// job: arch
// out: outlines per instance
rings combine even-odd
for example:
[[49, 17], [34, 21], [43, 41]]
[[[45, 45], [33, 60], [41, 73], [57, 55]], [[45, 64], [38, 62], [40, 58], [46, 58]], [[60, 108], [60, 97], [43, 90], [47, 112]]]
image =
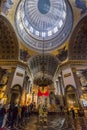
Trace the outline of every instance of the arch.
[[22, 93], [22, 87], [18, 84], [14, 84], [16, 85], [12, 86], [12, 90], [16, 91], [20, 91], [18, 92]]
[[21, 86], [19, 84], [15, 84], [11, 89], [11, 102], [10, 100], [11, 104], [14, 103], [15, 105], [15, 103], [19, 104], [20, 100], [21, 100], [22, 90]]
[[59, 62], [58, 58], [51, 54], [44, 54], [44, 60], [43, 58], [43, 54], [39, 54], [37, 55], [36, 55], [32, 57], [28, 60], [28, 63], [32, 72], [34, 76], [38, 73], [41, 72], [39, 73], [43, 72], [43, 63], [44, 65], [44, 73], [45, 71], [48, 75], [52, 75], [53, 76], [57, 68], [57, 67], [60, 63], [60, 60]]
[[[28, 60], [28, 64], [30, 67], [30, 69], [33, 75], [34, 79], [34, 84], [41, 85], [39, 86], [44, 85], [44, 86], [52, 84], [54, 82], [52, 80], [57, 68], [60, 63], [60, 62], [57, 57], [51, 54], [44, 54], [44, 56], [43, 58], [43, 54], [39, 54], [37, 55], [36, 55], [32, 57]], [[43, 77], [44, 74], [44, 79]]]
[[79, 106], [79, 104], [76, 90], [75, 90], [74, 86], [73, 86], [69, 84], [69, 85], [66, 86], [65, 91], [65, 101], [68, 108], [69, 109], [71, 109], [73, 107], [74, 108], [78, 108]]
[[19, 47], [17, 37], [14, 30], [12, 26], [6, 17], [0, 14], [0, 60], [17, 60], [19, 56]]
[[87, 14], [83, 16], [77, 24], [71, 36], [69, 43], [69, 50], [68, 54], [69, 56], [69, 60], [87, 60]]
[[66, 86], [65, 89], [66, 93], [68, 91], [75, 91], [75, 87], [70, 84]]

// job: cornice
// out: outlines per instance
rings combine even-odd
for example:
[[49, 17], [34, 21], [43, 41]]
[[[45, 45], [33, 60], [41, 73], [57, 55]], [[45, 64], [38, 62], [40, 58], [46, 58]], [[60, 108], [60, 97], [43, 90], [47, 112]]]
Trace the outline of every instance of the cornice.
[[87, 65], [87, 60], [68, 60], [67, 58], [67, 60], [61, 63], [58, 67], [54, 76], [54, 78], [57, 77], [58, 73], [61, 73], [61, 69], [64, 67], [78, 65], [78, 66], [81, 65]]
[[30, 69], [26, 62], [25, 62], [18, 60], [0, 60], [0, 67], [4, 66], [2, 67], [6, 66], [7, 67], [13, 67], [17, 68], [15, 67], [20, 66], [24, 68], [28, 71], [32, 78], [32, 74]]
[[21, 65], [25, 67], [28, 67], [28, 65], [24, 62], [17, 60], [0, 60], [0, 66], [15, 66], [16, 68], [17, 65]]
[[87, 60], [68, 60], [66, 61], [60, 64], [62, 65], [58, 66], [61, 67], [68, 65], [73, 65], [71, 64], [76, 65], [80, 65], [87, 64]]

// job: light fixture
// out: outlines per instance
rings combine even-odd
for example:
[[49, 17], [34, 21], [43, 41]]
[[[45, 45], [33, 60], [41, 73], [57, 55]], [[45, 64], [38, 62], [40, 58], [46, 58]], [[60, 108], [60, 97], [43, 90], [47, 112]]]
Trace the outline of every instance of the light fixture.
[[43, 71], [42, 80], [44, 84], [44, 74], [45, 68], [44, 64], [45, 66], [44, 61], [44, 36], [43, 38], [43, 44], [42, 57], [42, 73]]
[[47, 79], [45, 77], [45, 68], [44, 55], [44, 36], [43, 38], [43, 42], [42, 55], [42, 64], [41, 62], [42, 75], [40, 82], [40, 86], [42, 86], [43, 88], [47, 85], [46, 81], [47, 83]]
[[45, 72], [45, 64], [48, 64], [46, 63], [45, 62], [45, 54], [44, 50], [45, 52], [44, 45], [44, 36], [43, 38], [43, 45], [41, 59], [41, 64], [40, 62], [41, 70], [42, 72], [40, 77], [36, 77], [34, 80], [34, 84], [35, 84], [42, 87], [44, 90], [44, 87], [48, 86], [46, 85], [51, 85], [53, 82], [51, 78], [50, 79], [48, 75], [47, 77], [47, 74]]

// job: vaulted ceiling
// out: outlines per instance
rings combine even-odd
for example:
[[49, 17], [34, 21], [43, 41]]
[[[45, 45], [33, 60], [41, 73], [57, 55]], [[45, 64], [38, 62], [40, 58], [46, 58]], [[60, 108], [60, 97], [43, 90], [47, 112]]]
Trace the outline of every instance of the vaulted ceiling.
[[18, 60], [19, 56], [19, 46], [18, 42], [17, 37], [14, 30], [12, 26], [5, 16], [1, 15], [0, 16], [0, 60]]
[[84, 15], [80, 20], [76, 26], [73, 32], [69, 42], [69, 50], [68, 48], [69, 52], [69, 59], [72, 60], [87, 60], [87, 15]]
[[38, 54], [40, 55], [36, 55], [30, 58], [29, 57], [28, 64], [29, 65], [32, 72], [34, 76], [41, 72], [42, 71], [43, 73], [43, 70], [45, 74], [47, 74], [52, 77], [52, 75], [53, 77], [55, 72], [57, 68], [57, 67], [60, 63], [60, 62], [57, 57], [56, 57], [51, 54], [46, 54], [42, 55], [44, 54]]

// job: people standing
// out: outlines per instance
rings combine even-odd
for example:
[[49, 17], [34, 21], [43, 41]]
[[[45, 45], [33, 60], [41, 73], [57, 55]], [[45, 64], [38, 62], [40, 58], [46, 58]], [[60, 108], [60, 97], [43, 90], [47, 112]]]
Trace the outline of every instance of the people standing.
[[63, 107], [64, 106], [60, 105], [60, 116], [62, 116], [63, 112]]
[[73, 108], [72, 107], [70, 111], [73, 119], [75, 118], [75, 112]]
[[13, 128], [14, 125], [17, 119], [18, 111], [18, 105], [13, 103], [11, 104], [10, 105], [8, 112], [8, 116], [7, 120], [8, 118], [7, 124], [9, 127]]
[[0, 128], [2, 128], [3, 123], [6, 112], [6, 110], [4, 106], [5, 105], [0, 104]]
[[23, 105], [21, 109], [21, 119], [23, 122], [23, 120], [25, 116], [25, 106]]
[[13, 114], [14, 104], [12, 103], [13, 104], [9, 104], [8, 115], [7, 120], [7, 124], [10, 128], [12, 126], [13, 118]]
[[28, 115], [30, 119], [31, 113], [31, 106], [29, 104], [28, 109]]
[[17, 121], [18, 113], [18, 104], [15, 104], [13, 110], [13, 122], [12, 127], [14, 127], [14, 124], [18, 122], [15, 121]]
[[32, 113], [33, 111], [33, 103], [30, 104], [31, 110]]
[[18, 107], [18, 123], [22, 122], [21, 121], [21, 115], [22, 109], [20, 104]]

